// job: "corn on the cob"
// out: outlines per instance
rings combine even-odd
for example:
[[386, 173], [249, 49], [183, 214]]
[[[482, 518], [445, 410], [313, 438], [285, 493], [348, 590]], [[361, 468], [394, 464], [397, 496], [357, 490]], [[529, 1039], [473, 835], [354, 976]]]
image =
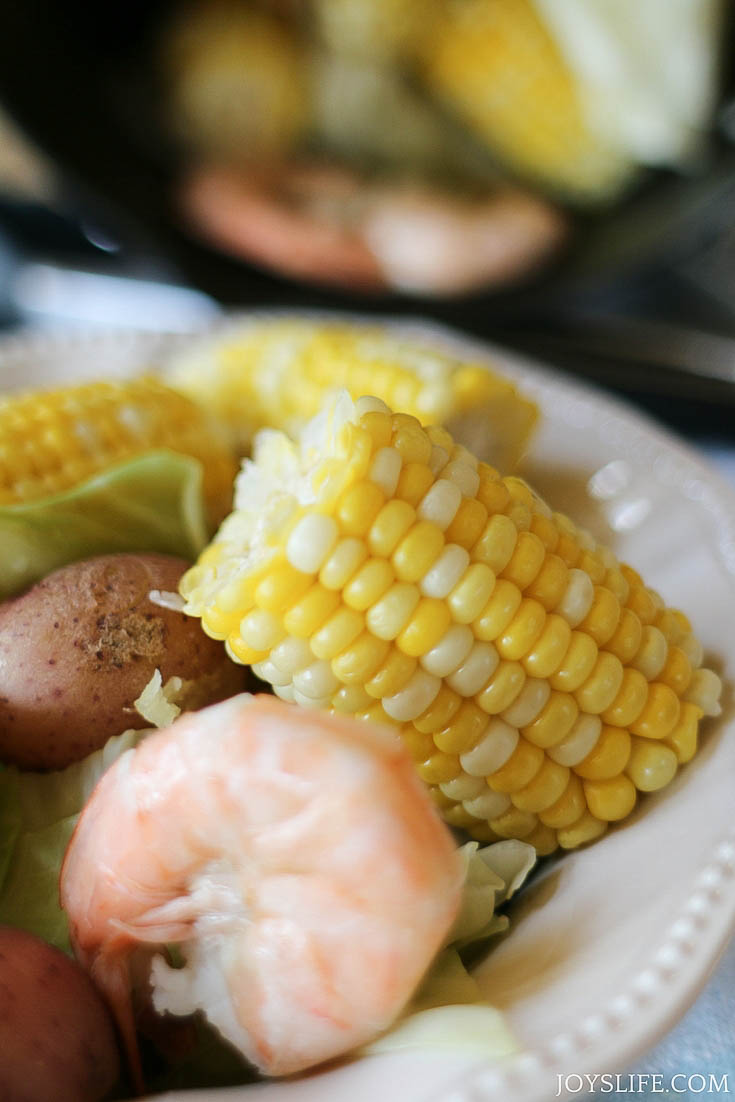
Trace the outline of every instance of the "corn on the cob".
[[248, 451], [255, 432], [264, 427], [281, 429], [294, 437], [321, 407], [330, 392], [344, 387], [354, 399], [367, 391], [424, 422], [444, 424], [459, 442], [503, 469], [512, 470], [526, 446], [537, 417], [537, 407], [518, 392], [514, 385], [482, 364], [457, 359], [452, 354], [376, 327], [284, 318], [246, 324], [188, 353], [170, 365], [168, 381], [201, 404], [231, 428], [238, 450]]
[[520, 836], [543, 853], [592, 841], [633, 809], [639, 792], [659, 789], [695, 754], [700, 717], [719, 712], [720, 679], [702, 665], [702, 649], [683, 613], [668, 609], [640, 577], [563, 516], [553, 512], [522, 482], [478, 462], [442, 428], [424, 428], [410, 415], [394, 414], [378, 399], [344, 396], [313, 421], [296, 446], [279, 433], [263, 433], [239, 477], [235, 509], [181, 585], [189, 614], [200, 616], [206, 633], [225, 640], [231, 657], [248, 664], [285, 699], [397, 725], [447, 821], [482, 840]]
[[154, 449], [168, 449], [198, 458], [203, 465], [203, 491], [211, 524], [217, 524], [232, 505], [232, 482], [237, 468], [233, 454], [220, 441], [208, 415], [191, 400], [152, 378], [143, 377], [126, 381], [104, 381], [74, 385], [56, 389], [13, 393], [0, 397], [0, 505], [25, 503], [67, 490], [110, 467]]
[[531, 0], [459, 0], [444, 7], [444, 18], [427, 44], [423, 76], [429, 88], [484, 142], [513, 169], [572, 198], [596, 200], [615, 193], [632, 172], [632, 162], [620, 152], [603, 143], [586, 122], [579, 84]]

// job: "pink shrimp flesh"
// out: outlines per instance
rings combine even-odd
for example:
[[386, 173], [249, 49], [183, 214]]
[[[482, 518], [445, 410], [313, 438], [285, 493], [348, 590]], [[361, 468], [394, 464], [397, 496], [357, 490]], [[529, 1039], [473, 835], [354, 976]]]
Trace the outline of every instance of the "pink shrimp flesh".
[[266, 1075], [282, 1075], [302, 1070], [364, 1043], [388, 1027], [406, 1003], [443, 940], [458, 910], [463, 876], [458, 853], [396, 735], [368, 724], [298, 708], [270, 697], [242, 695], [181, 718], [119, 759], [102, 778], [81, 816], [66, 855], [61, 878], [61, 901], [69, 917], [73, 947], [114, 1010], [136, 1075], [139, 1071], [131, 999], [131, 965], [164, 944], [179, 943], [187, 964], [172, 970], [161, 954], [154, 954], [150, 971], [155, 1009], [184, 1015], [201, 1008], [211, 1023]]

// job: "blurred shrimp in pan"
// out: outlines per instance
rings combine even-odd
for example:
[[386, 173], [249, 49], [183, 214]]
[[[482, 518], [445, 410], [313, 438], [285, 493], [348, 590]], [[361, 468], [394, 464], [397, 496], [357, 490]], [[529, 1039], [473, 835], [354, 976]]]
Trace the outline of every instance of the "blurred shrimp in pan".
[[[113, 1010], [127, 1048], [134, 1076], [141, 1086], [133, 1009], [132, 979], [149, 960], [153, 1004], [157, 1011], [185, 1016], [199, 1009], [227, 1040], [266, 1075], [290, 1074], [344, 1053], [383, 1032], [402, 1010], [447, 934], [459, 907], [463, 876], [459, 855], [397, 738], [387, 731], [340, 717], [299, 709], [267, 696], [242, 695], [181, 719], [118, 760], [102, 779], [83, 812], [67, 852], [61, 876], [61, 900], [69, 918], [73, 947]], [[178, 944], [185, 966], [171, 969], [161, 949]]]
[[226, 253], [267, 266], [292, 277], [373, 292], [396, 290], [417, 294], [459, 295], [479, 286], [503, 285], [537, 268], [556, 252], [566, 236], [566, 219], [556, 208], [534, 194], [507, 187], [481, 195], [452, 196], [431, 184], [401, 180], [367, 183], [347, 167], [314, 163], [287, 162], [279, 166], [261, 167], [247, 172], [227, 166], [205, 166], [193, 169], [182, 179], [178, 200], [190, 223], [199, 234]]

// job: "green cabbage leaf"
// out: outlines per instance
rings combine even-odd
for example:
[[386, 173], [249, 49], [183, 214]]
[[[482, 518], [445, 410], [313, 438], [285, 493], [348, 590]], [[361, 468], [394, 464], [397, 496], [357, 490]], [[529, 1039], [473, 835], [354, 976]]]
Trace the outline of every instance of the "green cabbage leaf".
[[202, 492], [202, 469], [199, 459], [166, 450], [150, 452], [108, 469], [68, 491], [27, 503], [0, 506], [0, 600], [10, 597], [56, 569], [71, 562], [106, 553], [153, 551], [194, 559], [206, 543], [207, 533]]

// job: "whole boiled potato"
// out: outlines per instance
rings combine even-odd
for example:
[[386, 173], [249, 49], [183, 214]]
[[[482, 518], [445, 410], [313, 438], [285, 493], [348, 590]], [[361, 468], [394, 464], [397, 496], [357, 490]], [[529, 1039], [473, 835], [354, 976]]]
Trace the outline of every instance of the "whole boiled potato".
[[77, 963], [30, 933], [0, 925], [0, 1099], [7, 1102], [97, 1102], [110, 1092], [119, 1077], [120, 1063], [114, 1027], [108, 1009], [88, 976]]
[[172, 556], [140, 553], [107, 555], [75, 563], [52, 573], [26, 593], [0, 605], [0, 761], [36, 770], [61, 768], [103, 746], [110, 737], [128, 729], [148, 726], [133, 705], [157, 668], [165, 681], [174, 674], [190, 682], [185, 707], [200, 707], [242, 691], [245, 672], [228, 658], [222, 645], [204, 634], [198, 620], [151, 602], [150, 591], [174, 591], [188, 563]]

